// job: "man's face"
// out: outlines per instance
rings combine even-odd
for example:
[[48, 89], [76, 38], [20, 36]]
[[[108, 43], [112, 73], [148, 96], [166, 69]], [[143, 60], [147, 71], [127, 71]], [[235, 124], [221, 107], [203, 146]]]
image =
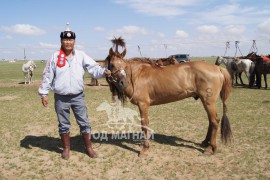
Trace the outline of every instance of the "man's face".
[[73, 50], [74, 48], [75, 43], [75, 39], [63, 39], [61, 40], [62, 48], [65, 50]]

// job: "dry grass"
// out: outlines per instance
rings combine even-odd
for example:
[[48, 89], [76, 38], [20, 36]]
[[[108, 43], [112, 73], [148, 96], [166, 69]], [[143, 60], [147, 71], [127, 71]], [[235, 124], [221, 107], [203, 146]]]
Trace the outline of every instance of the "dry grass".
[[[270, 131], [270, 91], [235, 87], [228, 101], [228, 113], [235, 141], [229, 146], [223, 146], [218, 139], [218, 153], [211, 156], [204, 156], [200, 144], [206, 134], [208, 122], [206, 114], [199, 100], [187, 99], [174, 103], [150, 107], [150, 127], [155, 131], [154, 138], [151, 142], [150, 152], [148, 156], [140, 158], [136, 155], [140, 149], [139, 143], [131, 140], [121, 140], [109, 139], [108, 141], [94, 140], [94, 147], [100, 157], [96, 159], [91, 159], [85, 154], [78, 127], [72, 115], [71, 144], [72, 148], [70, 160], [66, 161], [60, 158], [61, 148], [57, 125], [57, 121], [53, 105], [53, 93], [49, 97], [50, 103], [48, 108], [43, 108], [36, 92], [40, 81], [36, 80], [31, 86], [19, 84], [21, 80], [14, 75], [15, 81], [1, 80], [0, 91], [0, 131], [1, 135], [0, 144], [0, 179], [270, 179], [270, 147], [269, 143]], [[103, 126], [108, 120], [105, 112], [97, 112], [96, 108], [104, 101], [111, 101], [110, 93], [107, 86], [93, 87], [86, 85], [85, 93], [89, 116], [94, 132], [104, 132]], [[128, 103], [126, 107], [138, 111], [137, 107]], [[222, 111], [220, 101], [218, 103], [219, 116]], [[86, 84], [91, 81], [86, 78]]]

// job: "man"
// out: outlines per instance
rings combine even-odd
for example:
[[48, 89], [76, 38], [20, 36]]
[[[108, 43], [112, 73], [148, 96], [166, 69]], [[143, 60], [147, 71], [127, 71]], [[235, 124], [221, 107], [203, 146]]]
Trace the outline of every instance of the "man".
[[112, 75], [110, 71], [103, 68], [91, 58], [83, 52], [78, 50], [74, 49], [76, 34], [69, 29], [69, 24], [67, 24], [67, 30], [60, 33], [61, 43], [61, 47], [60, 51], [54, 53], [48, 61], [43, 73], [43, 79], [38, 91], [41, 97], [42, 103], [44, 107], [48, 107], [48, 99], [49, 89], [54, 90], [55, 109], [58, 119], [59, 132], [63, 146], [62, 159], [69, 159], [70, 147], [70, 128], [71, 124], [70, 119], [70, 108], [71, 108], [78, 124], [85, 143], [86, 151], [91, 158], [96, 158], [97, 154], [93, 149], [91, 144], [90, 133], [91, 129], [84, 98], [84, 92], [83, 94], [84, 86], [83, 78], [85, 70], [95, 78], [99, 78]]

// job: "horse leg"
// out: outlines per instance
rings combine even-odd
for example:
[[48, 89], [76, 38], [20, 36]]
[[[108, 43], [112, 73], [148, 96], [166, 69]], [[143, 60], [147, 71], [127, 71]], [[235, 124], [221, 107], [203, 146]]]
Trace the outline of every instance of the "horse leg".
[[257, 73], [256, 76], [256, 84], [258, 89], [262, 88], [261, 87], [261, 73]]
[[148, 154], [149, 147], [150, 147], [149, 143], [150, 133], [148, 126], [149, 124], [148, 113], [149, 105], [144, 103], [139, 103], [139, 107], [141, 118], [141, 124], [142, 130], [144, 134], [144, 140], [142, 144], [143, 148], [142, 149], [139, 153], [139, 156], [146, 155]]
[[34, 80], [34, 76], [33, 78], [34, 74], [32, 70], [31, 72], [31, 82], [32, 84]]
[[98, 79], [95, 79], [95, 82], [96, 86], [100, 86], [99, 81], [98, 83]]
[[27, 83], [27, 74], [25, 72], [24, 76], [25, 84]]
[[234, 86], [234, 72], [230, 71], [229, 72], [231, 76], [232, 84], [232, 86]]
[[31, 71], [30, 78], [30, 82], [29, 80], [30, 83], [28, 84], [33, 83], [33, 75]]
[[209, 125], [207, 134], [205, 140], [202, 142], [206, 145], [207, 142], [208, 144], [208, 145], [204, 151], [205, 154], [211, 154], [215, 153], [217, 149], [216, 142], [217, 131], [220, 119], [219, 121], [219, 118], [217, 116], [216, 106], [215, 103], [204, 102], [204, 107], [207, 113], [209, 121]]
[[254, 84], [255, 80], [255, 72], [253, 71], [250, 76], [249, 79], [249, 88], [252, 88]]
[[265, 72], [263, 73], [265, 84], [265, 89], [269, 88], [268, 87], [267, 82], [267, 73]]
[[95, 80], [92, 76], [91, 79], [91, 83], [90, 84], [94, 86], [95, 86]]
[[244, 85], [243, 81], [241, 77], [242, 72], [241, 72], [239, 73], [238, 74], [239, 78], [242, 86], [243, 85]]
[[31, 78], [30, 80], [31, 76], [30, 78], [31, 74], [30, 76], [30, 71], [28, 71], [28, 84], [31, 84]]
[[201, 143], [203, 147], [208, 147], [211, 137], [212, 127], [210, 122], [209, 120], [209, 124], [207, 133], [205, 139], [201, 142], [203, 143]]
[[236, 73], [234, 74], [235, 78], [235, 82], [237, 86], [238, 84], [238, 74]]
[[249, 72], [245, 72], [246, 77], [248, 80], [248, 85], [250, 81], [250, 78], [251, 74]]

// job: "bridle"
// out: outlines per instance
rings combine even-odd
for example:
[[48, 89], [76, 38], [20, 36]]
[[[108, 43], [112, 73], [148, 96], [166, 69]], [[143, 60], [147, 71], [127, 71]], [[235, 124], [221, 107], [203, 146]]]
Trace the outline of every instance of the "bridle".
[[[107, 77], [107, 81], [115, 86], [118, 90], [119, 91], [123, 91], [123, 87], [122, 89], [121, 86], [119, 84], [122, 78], [119, 78], [115, 77], [117, 73], [121, 73], [125, 78], [128, 78], [128, 75], [124, 69], [116, 69], [115, 71], [111, 73], [111, 76]], [[130, 71], [131, 71], [130, 77], [131, 81], [132, 89], [133, 90], [131, 98], [129, 100], [130, 102], [133, 98], [134, 94], [134, 87], [133, 76], [132, 67], [130, 63], [129, 62], [130, 67]]]

